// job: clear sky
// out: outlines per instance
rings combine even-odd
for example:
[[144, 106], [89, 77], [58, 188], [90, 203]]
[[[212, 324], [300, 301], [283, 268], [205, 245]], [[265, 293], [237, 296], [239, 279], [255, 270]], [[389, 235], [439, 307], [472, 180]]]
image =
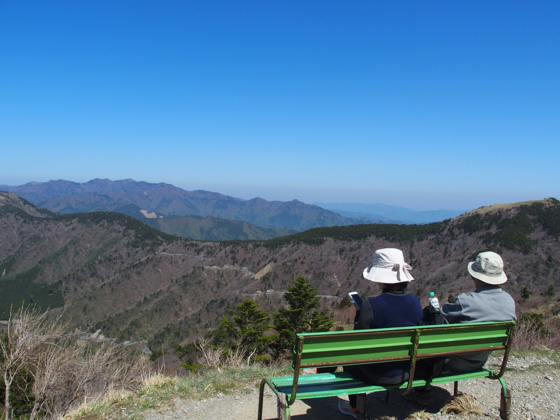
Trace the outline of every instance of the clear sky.
[[62, 179], [83, 183], [94, 178], [123, 179], [172, 184], [189, 190], [202, 189], [245, 198], [261, 197], [270, 200], [382, 203], [422, 210], [446, 209], [467, 210], [484, 205], [560, 196], [560, 0], [423, 1], [296, 0], [236, 1], [0, 0], [0, 184], [13, 185]]

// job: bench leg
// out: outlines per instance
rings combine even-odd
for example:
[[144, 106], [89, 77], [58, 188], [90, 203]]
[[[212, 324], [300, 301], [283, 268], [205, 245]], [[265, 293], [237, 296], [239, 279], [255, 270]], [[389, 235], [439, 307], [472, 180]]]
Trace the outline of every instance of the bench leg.
[[360, 420], [365, 420], [366, 418], [366, 395], [368, 395], [363, 393], [361, 394], [357, 394], [356, 397], [356, 409], [357, 419]]
[[278, 393], [277, 396], [277, 411], [278, 419], [281, 420], [290, 420], [290, 416], [289, 407], [286, 403], [286, 394], [282, 393]]
[[510, 390], [506, 388], [505, 384], [500, 377], [500, 382], [502, 382], [502, 390], [500, 394], [500, 418], [503, 420], [509, 420], [511, 412], [511, 394]]
[[258, 411], [258, 420], [262, 420], [263, 403], [264, 393], [264, 389], [266, 384], [266, 380], [264, 378], [261, 382], [259, 392]]

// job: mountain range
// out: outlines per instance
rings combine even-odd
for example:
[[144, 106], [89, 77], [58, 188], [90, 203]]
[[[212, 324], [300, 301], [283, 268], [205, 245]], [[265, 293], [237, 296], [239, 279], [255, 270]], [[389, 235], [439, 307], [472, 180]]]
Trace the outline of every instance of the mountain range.
[[435, 291], [442, 303], [459, 293], [473, 289], [465, 266], [482, 250], [494, 250], [503, 256], [509, 281], [503, 286], [519, 303], [519, 311], [537, 311], [551, 319], [560, 312], [555, 292], [560, 286], [560, 201], [553, 199], [486, 207], [440, 222], [421, 225], [369, 224], [323, 227], [264, 241], [207, 242], [175, 237], [150, 227], [129, 216], [113, 212], [58, 214], [36, 206], [15, 194], [1, 192], [0, 200], [0, 317], [7, 318], [11, 306], [24, 302], [63, 316], [75, 330], [100, 331], [119, 340], [147, 340], [151, 348], [166, 348], [176, 343], [189, 342], [215, 327], [220, 318], [244, 298], [254, 299], [263, 309], [274, 310], [283, 304], [282, 295], [297, 275], [307, 276], [320, 294], [322, 305], [333, 313], [338, 324], [348, 325], [353, 317], [351, 309], [340, 306], [348, 291], [357, 290], [364, 296], [378, 294], [375, 285], [363, 279], [361, 273], [370, 263], [375, 248], [394, 247], [402, 249], [415, 277], [408, 290], [426, 304], [428, 292]]
[[405, 208], [380, 204], [340, 203], [316, 203], [309, 205], [296, 200], [290, 202], [268, 201], [258, 198], [245, 200], [207, 191], [187, 191], [165, 183], [156, 184], [131, 180], [112, 181], [105, 179], [95, 179], [85, 183], [78, 183], [62, 180], [39, 183], [33, 182], [19, 186], [0, 186], [0, 190], [13, 192], [39, 206], [60, 214], [83, 213], [98, 211], [113, 211], [129, 215], [163, 232], [179, 236], [202, 240], [263, 240], [295, 233], [316, 227], [341, 226], [365, 223], [395, 223], [402, 224], [435, 222], [458, 216], [462, 212], [445, 210], [419, 212]]
[[[346, 218], [335, 212], [294, 200], [289, 202], [269, 201], [259, 198], [244, 200], [208, 191], [189, 191], [164, 183], [155, 184], [135, 181], [130, 179], [117, 181], [95, 179], [85, 183], [78, 183], [62, 180], [39, 183], [34, 182], [14, 187], [2, 185], [0, 190], [14, 193], [39, 206], [60, 214], [84, 213], [96, 211], [112, 211], [123, 212], [166, 232], [180, 236], [188, 235], [193, 239], [216, 240], [239, 239], [266, 239], [316, 227], [339, 226], [361, 223], [366, 219]], [[240, 236], [235, 236], [233, 232], [239, 232]], [[190, 216], [184, 220], [179, 218], [185, 216]], [[170, 217], [174, 220], [164, 220]]]

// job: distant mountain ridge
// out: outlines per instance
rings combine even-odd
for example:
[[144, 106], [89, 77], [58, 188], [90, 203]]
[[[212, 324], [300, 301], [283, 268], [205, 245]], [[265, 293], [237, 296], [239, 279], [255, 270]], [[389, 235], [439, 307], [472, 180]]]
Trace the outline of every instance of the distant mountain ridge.
[[209, 191], [187, 191], [169, 184], [161, 183], [157, 184], [135, 181], [131, 179], [116, 181], [105, 179], [95, 179], [85, 183], [78, 183], [62, 180], [39, 183], [34, 182], [14, 187], [0, 185], [0, 189], [14, 193], [41, 207], [61, 214], [84, 213], [95, 211], [113, 211], [118, 208], [132, 204], [136, 205], [141, 209], [167, 216], [210, 216], [222, 219], [248, 222], [254, 225], [268, 229], [289, 229], [301, 231], [316, 227], [340, 226], [363, 223], [364, 220], [347, 218], [335, 212], [294, 200], [289, 202], [269, 201], [259, 198], [244, 200]]
[[369, 222], [382, 223], [412, 224], [416, 223], [420, 224], [437, 222], [456, 217], [466, 211], [443, 210], [417, 211], [402, 207], [388, 205], [380, 203], [371, 204], [359, 203], [321, 203], [315, 202], [314, 204], [326, 209], [336, 212], [345, 217], [367, 219]]

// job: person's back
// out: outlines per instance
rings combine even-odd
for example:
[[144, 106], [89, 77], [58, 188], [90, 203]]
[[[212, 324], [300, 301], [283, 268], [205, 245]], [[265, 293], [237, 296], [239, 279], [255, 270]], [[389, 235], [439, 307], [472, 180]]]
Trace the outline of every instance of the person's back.
[[[414, 279], [408, 271], [412, 268], [405, 262], [402, 251], [392, 248], [375, 250], [372, 266], [366, 268], [363, 273], [363, 278], [378, 284], [383, 292], [379, 295], [365, 299], [355, 321], [355, 329], [391, 328], [395, 327], [420, 325], [422, 320], [422, 310], [419, 300], [405, 291], [408, 283]], [[355, 378], [370, 384], [385, 385], [392, 385], [402, 383], [408, 379], [410, 362], [393, 362], [365, 365], [345, 366], [344, 371], [352, 374]], [[339, 401], [338, 408], [344, 414], [356, 417], [356, 395], [349, 395], [350, 402]]]
[[[506, 321], [516, 319], [515, 302], [509, 294], [501, 289], [500, 285], [507, 281], [507, 277], [503, 271], [503, 262], [500, 256], [493, 252], [483, 252], [478, 254], [476, 261], [468, 263], [468, 270], [475, 285], [475, 291], [460, 294], [453, 303], [446, 303], [439, 310], [449, 323], [462, 323], [492, 321]], [[460, 356], [452, 356], [444, 362], [443, 370], [459, 373], [464, 373], [476, 371], [483, 367], [492, 351], [485, 352], [466, 353]], [[429, 405], [433, 403], [430, 386], [414, 389], [404, 397], [423, 405]]]
[[478, 322], [491, 321], [507, 321], [512, 319], [516, 319], [515, 308], [515, 302], [513, 298], [499, 286], [489, 285], [483, 285], [474, 291], [460, 294], [453, 303], [447, 303], [442, 306], [441, 312], [450, 323]]
[[[507, 281], [507, 277], [503, 271], [503, 260], [499, 255], [493, 252], [483, 252], [478, 254], [476, 260], [468, 264], [468, 270], [475, 285], [475, 291], [461, 294], [456, 298], [455, 302], [444, 304], [441, 308], [441, 312], [449, 323], [461, 323], [491, 321], [507, 321], [516, 319], [515, 302], [513, 298], [499, 286]], [[443, 367], [447, 370], [457, 372], [466, 372], [478, 370], [484, 365], [491, 352], [481, 352], [455, 356], [449, 359]]]
[[[422, 320], [422, 309], [419, 301], [416, 297], [409, 294], [398, 286], [382, 285], [382, 293], [376, 297], [370, 297], [364, 301], [355, 329], [389, 328], [420, 325]], [[369, 382], [384, 385], [404, 382], [407, 378], [410, 362], [394, 362], [388, 363], [356, 366], [361, 372], [363, 377]]]

